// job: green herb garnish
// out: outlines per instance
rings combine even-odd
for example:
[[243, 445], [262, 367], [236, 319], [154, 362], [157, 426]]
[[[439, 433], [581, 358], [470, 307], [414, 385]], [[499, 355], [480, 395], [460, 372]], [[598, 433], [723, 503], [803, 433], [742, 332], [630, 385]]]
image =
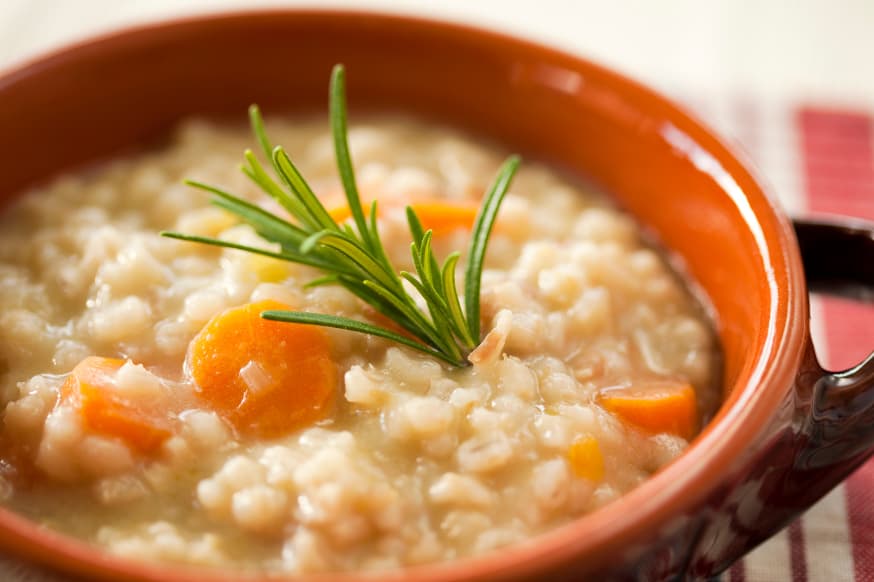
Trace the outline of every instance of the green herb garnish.
[[[406, 213], [412, 240], [411, 251], [415, 272], [397, 271], [390, 263], [377, 231], [377, 202], [373, 202], [366, 217], [357, 189], [348, 144], [344, 68], [339, 64], [333, 68], [330, 87], [330, 120], [339, 174], [355, 227], [337, 224], [298, 171], [282, 146], [273, 146], [266, 133], [258, 106], [250, 106], [249, 115], [254, 135], [279, 178], [279, 183], [266, 171], [251, 150], [246, 151], [243, 172], [267, 194], [277, 201], [295, 219], [290, 222], [219, 188], [194, 181], [186, 183], [212, 194], [211, 203], [234, 214], [265, 240], [279, 244], [280, 251], [272, 251], [212, 238], [173, 232], [160, 233], [167, 237], [246, 251], [317, 268], [326, 274], [308, 285], [337, 284], [343, 286], [407, 332], [408, 336], [385, 328], [347, 318], [317, 313], [289, 311], [265, 311], [261, 317], [272, 320], [332, 327], [386, 338], [457, 366], [467, 365], [467, 356], [480, 342], [480, 288], [484, 259], [490, 235], [500, 206], [519, 164], [519, 158], [513, 155], [504, 162], [484, 199], [473, 228], [465, 275], [464, 310], [454, 281], [460, 253], [451, 253], [441, 265], [431, 248], [432, 230], [425, 231], [413, 209], [407, 206]], [[427, 305], [427, 311], [422, 310], [402, 284], [405, 279], [415, 288]]]

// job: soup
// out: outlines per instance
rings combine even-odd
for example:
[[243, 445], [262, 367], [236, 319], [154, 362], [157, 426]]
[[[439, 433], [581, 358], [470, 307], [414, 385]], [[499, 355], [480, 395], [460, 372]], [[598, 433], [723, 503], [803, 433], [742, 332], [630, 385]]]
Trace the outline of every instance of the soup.
[[[261, 311], [290, 308], [383, 324], [385, 318], [340, 285], [307, 285], [323, 275], [318, 269], [265, 256], [158, 237], [164, 228], [266, 249], [277, 249], [182, 181], [185, 177], [215, 184], [278, 213], [282, 210], [238, 171], [239, 155], [253, 141], [245, 129], [192, 120], [181, 126], [168, 146], [57, 181], [20, 199], [2, 218], [0, 236], [0, 392], [4, 409], [0, 485], [4, 505], [48, 526], [132, 558], [281, 572], [383, 570], [486, 553], [556, 528], [615, 499], [679, 456], [718, 402], [719, 349], [705, 311], [632, 220], [611, 206], [606, 198], [537, 163], [523, 162], [500, 211], [488, 248], [481, 288], [482, 343], [470, 356], [473, 365], [455, 366], [386, 339], [341, 330], [263, 320]], [[390, 260], [401, 269], [412, 269], [405, 205], [411, 204], [433, 233], [432, 246], [440, 258], [467, 246], [473, 214], [499, 165], [504, 152], [452, 131], [407, 119], [380, 118], [352, 127], [349, 135], [362, 199], [379, 199], [379, 232]], [[284, 145], [334, 217], [348, 221], [328, 127], [319, 120], [276, 120], [270, 122], [270, 135]]]

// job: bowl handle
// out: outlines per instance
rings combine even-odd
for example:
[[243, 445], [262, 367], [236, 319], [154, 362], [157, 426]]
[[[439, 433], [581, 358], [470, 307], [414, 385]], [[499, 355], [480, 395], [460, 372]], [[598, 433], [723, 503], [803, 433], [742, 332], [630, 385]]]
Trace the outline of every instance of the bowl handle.
[[[874, 351], [863, 362], [848, 370], [837, 372], [821, 370], [821, 376], [814, 381], [809, 423], [804, 432], [809, 440], [802, 455], [796, 460], [796, 468], [803, 470], [815, 470], [831, 465], [843, 465], [848, 473], [874, 452]], [[840, 295], [868, 302], [874, 302], [874, 224], [848, 219], [844, 221], [817, 221], [795, 220], [794, 225], [799, 242], [808, 285], [811, 290]]]
[[[808, 340], [794, 387], [794, 403], [775, 418], [773, 430], [764, 434], [765, 442], [727, 485], [728, 491], [718, 490], [713, 504], [721, 508], [722, 517], [712, 520], [699, 540], [698, 555], [691, 560], [687, 578], [704, 578], [727, 569], [732, 563], [789, 523], [837, 485], [874, 453], [874, 353], [849, 370], [835, 372], [824, 370], [816, 360], [813, 347]], [[874, 303], [874, 223], [845, 219], [827, 221], [794, 220], [809, 290], [841, 295]]]

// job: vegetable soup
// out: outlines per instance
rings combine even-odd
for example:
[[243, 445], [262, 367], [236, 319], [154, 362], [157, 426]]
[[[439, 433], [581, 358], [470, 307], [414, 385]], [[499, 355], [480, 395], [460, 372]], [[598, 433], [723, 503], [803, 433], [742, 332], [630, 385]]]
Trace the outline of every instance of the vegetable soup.
[[[382, 570], [482, 554], [529, 538], [595, 510], [633, 488], [682, 453], [719, 402], [719, 347], [705, 311], [667, 261], [642, 235], [639, 227], [604, 198], [536, 162], [525, 161], [494, 178], [506, 153], [448, 129], [400, 118], [375, 118], [349, 126], [348, 137], [362, 213], [354, 210], [336, 166], [333, 134], [322, 120], [274, 119], [268, 121], [269, 137], [282, 145], [342, 234], [317, 234], [324, 218], [305, 198], [298, 210], [313, 218], [315, 235], [286, 213], [288, 201], [239, 171], [240, 152], [254, 143], [246, 129], [194, 120], [182, 125], [168, 146], [61, 179], [20, 199], [0, 220], [0, 390], [3, 404], [0, 475], [2, 504], [42, 523], [131, 558], [281, 572]], [[468, 267], [484, 195], [504, 196], [484, 245], [481, 274]], [[349, 273], [373, 258], [384, 282], [356, 286]], [[259, 152], [247, 173], [262, 169], [283, 192], [299, 187], [277, 178], [271, 160]], [[365, 257], [336, 249], [350, 232], [364, 238]], [[364, 301], [361, 296], [381, 284], [404, 298]], [[185, 177], [234, 193], [235, 199], [208, 192], [182, 184]], [[384, 256], [357, 229], [360, 216], [377, 234]], [[333, 316], [334, 326], [302, 321], [306, 316]], [[276, 221], [263, 225], [276, 216], [306, 233], [307, 241]], [[190, 241], [158, 236], [162, 228], [183, 233]], [[469, 297], [471, 272], [479, 278], [479, 290]], [[310, 265], [281, 258], [299, 252]], [[393, 276], [380, 271], [383, 259], [395, 269]]]

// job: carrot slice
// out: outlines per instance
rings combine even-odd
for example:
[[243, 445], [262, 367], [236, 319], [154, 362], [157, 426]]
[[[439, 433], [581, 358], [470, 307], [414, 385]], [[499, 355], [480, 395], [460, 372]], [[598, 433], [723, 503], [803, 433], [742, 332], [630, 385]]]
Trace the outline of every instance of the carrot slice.
[[142, 403], [133, 402], [113, 389], [114, 377], [125, 361], [120, 359], [99, 357], [87, 357], [78, 364], [67, 378], [61, 388], [62, 401], [72, 403], [78, 410], [86, 427], [96, 433], [119, 438], [135, 450], [144, 453], [153, 453], [174, 432], [170, 417], [165, 412], [144, 407]]
[[[435, 235], [445, 234], [457, 229], [472, 229], [479, 209], [478, 205], [471, 202], [449, 201], [436, 199], [430, 200], [426, 199], [414, 202], [410, 205], [416, 213], [424, 229], [433, 231]], [[332, 208], [329, 213], [336, 222], [343, 222], [351, 217], [351, 211], [347, 205]]]
[[628, 388], [610, 389], [600, 393], [598, 400], [601, 406], [625, 421], [651, 433], [667, 433], [690, 439], [696, 432], [698, 423], [696, 395], [693, 387], [687, 383], [669, 382], [653, 382]]
[[448, 233], [458, 229], [472, 229], [479, 209], [479, 205], [466, 202], [450, 202], [438, 200], [422, 200], [411, 205], [419, 218], [425, 230], [432, 230], [435, 235]]
[[347, 204], [342, 206], [337, 206], [329, 209], [328, 212], [332, 219], [337, 223], [341, 223], [351, 218], [352, 216], [351, 210]]
[[187, 366], [197, 386], [197, 395], [245, 436], [268, 438], [278, 437], [323, 419], [332, 404], [337, 381], [337, 371], [331, 358], [329, 338], [323, 329], [315, 326], [269, 321], [260, 317], [261, 312], [268, 310], [285, 310], [290, 308], [278, 301], [266, 300], [230, 309], [213, 318], [194, 339], [189, 348]]
[[584, 436], [574, 441], [568, 450], [568, 460], [574, 474], [578, 477], [585, 478], [597, 482], [601, 481], [604, 477], [605, 471], [604, 460], [597, 440], [591, 436]]

